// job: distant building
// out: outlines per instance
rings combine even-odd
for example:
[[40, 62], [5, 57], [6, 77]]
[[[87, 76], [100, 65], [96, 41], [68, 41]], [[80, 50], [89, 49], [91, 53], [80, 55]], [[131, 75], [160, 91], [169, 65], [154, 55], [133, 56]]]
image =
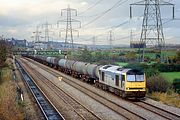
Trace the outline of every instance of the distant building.
[[144, 48], [142, 47], [146, 48], [146, 46], [145, 42], [135, 41], [131, 41], [130, 44], [130, 48]]
[[23, 39], [25, 40], [19, 40], [12, 38], [11, 41], [10, 41], [13, 46], [22, 47], [27, 47], [28, 45], [28, 44], [27, 40]]
[[34, 49], [41, 50], [46, 50], [47, 48], [47, 42], [35, 42], [34, 45]]

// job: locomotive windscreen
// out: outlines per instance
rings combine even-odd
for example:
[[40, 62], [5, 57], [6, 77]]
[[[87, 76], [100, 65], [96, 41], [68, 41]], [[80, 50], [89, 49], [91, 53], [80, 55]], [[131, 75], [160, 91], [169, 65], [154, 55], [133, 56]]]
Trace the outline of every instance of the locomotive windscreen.
[[133, 70], [129, 70], [127, 73], [127, 81], [130, 82], [137, 82], [144, 81], [144, 72], [141, 71], [136, 69], [131, 69]]

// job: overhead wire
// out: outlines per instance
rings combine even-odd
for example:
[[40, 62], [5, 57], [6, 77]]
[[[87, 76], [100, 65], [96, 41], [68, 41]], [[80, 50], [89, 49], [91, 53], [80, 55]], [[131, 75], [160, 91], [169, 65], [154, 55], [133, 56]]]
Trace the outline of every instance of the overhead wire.
[[90, 24], [91, 24], [106, 14], [115, 8], [116, 8], [128, 1], [129, 0], [122, 1], [124, 0], [119, 0], [119, 1], [115, 3], [112, 7], [105, 11], [94, 19], [82, 26], [82, 28], [89, 25]]
[[[99, 16], [87, 24], [86, 25], [90, 24], [98, 19], [108, 12], [111, 11], [115, 6], [116, 8], [117, 3], [121, 2], [123, 0], [118, 1], [115, 5], [112, 5], [114, 6], [104, 12], [103, 13], [103, 14]], [[127, 20], [123, 22], [118, 25], [113, 26], [108, 28], [109, 29], [114, 30], [121, 26], [126, 24], [129, 23], [130, 20]], [[125, 36], [121, 38], [116, 39], [116, 40], [120, 40], [129, 38], [131, 36], [129, 35], [127, 36]], [[168, 23], [173, 20], [180, 20], [178, 19], [171, 19], [167, 21], [166, 21], [163, 23], [161, 24], [165, 24]], [[140, 34], [138, 33], [136, 34], [133, 35], [136, 36]], [[99, 34], [101, 35], [97, 35], [100, 36], [105, 35], [103, 34]], [[91, 38], [93, 37], [89, 38], [89, 41]], [[126, 1], [125, 0], [125, 2], [126, 2]], [[119, 5], [118, 4], [118, 6], [119, 6]]]
[[[120, 3], [123, 1], [122, 0], [120, 0], [114, 4], [111, 8], [103, 12], [103, 14], [97, 17], [88, 23], [83, 26], [86, 26], [92, 23], [107, 13], [113, 9], [119, 6], [128, 1], [128, 0], [122, 2], [124, 3]], [[109, 29], [114, 30], [121, 26], [126, 24], [129, 23], [130, 20], [127, 20], [123, 22], [118, 25], [112, 26], [107, 29]], [[125, 39], [131, 36], [126, 36], [119, 39]], [[169, 22], [172, 20], [169, 20], [163, 23], [164, 24]], [[101, 34], [99, 35], [98, 35], [95, 37], [100, 36], [104, 35], [105, 34]], [[136, 36], [140, 33], [133, 35]], [[90, 39], [93, 37], [89, 38]]]
[[[121, 38], [120, 38], [116, 40], [120, 40], [125, 39], [130, 37], [130, 35], [126, 36], [125, 36]], [[174, 19], [170, 19], [166, 21], [161, 24], [166, 24], [172, 21]], [[138, 33], [137, 33], [132, 36], [138, 36], [140, 34]], [[126, 22], [126, 21], [125, 20], [125, 22]]]
[[[104, 28], [105, 29], [108, 31], [112, 30], [113, 31], [122, 26], [129, 23], [131, 20], [127, 20], [117, 25], [112, 26]], [[130, 35], [126, 36], [123, 37], [118, 39], [124, 39], [130, 37]], [[103, 32], [102, 34], [96, 35], [96, 37], [99, 37], [105, 35]], [[137, 18], [137, 19], [141, 18], [143, 15], [142, 15]], [[140, 33], [133, 35], [135, 36], [140, 35], [138, 34]], [[88, 40], [92, 39], [92, 38], [91, 36]], [[81, 39], [83, 39], [82, 37]]]
[[79, 13], [79, 15], [81, 15], [88, 11], [89, 10], [93, 8], [103, 1], [104, 0], [100, 0], [98, 1], [94, 4], [82, 12]]
[[[125, 21], [124, 22], [117, 25], [106, 28], [107, 29], [109, 29], [106, 31], [113, 30], [114, 30], [121, 26], [126, 24], [129, 23], [129, 20]], [[99, 37], [105, 35], [103, 32], [102, 34], [96, 35], [96, 37]], [[91, 38], [88, 38], [89, 41], [92, 37], [89, 37]], [[81, 39], [83, 39], [82, 37]]]

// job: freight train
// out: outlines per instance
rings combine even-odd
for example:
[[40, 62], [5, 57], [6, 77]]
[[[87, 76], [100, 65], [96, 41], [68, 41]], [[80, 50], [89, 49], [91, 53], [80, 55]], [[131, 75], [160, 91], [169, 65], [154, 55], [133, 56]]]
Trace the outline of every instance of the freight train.
[[146, 91], [146, 78], [144, 72], [141, 71], [136, 69], [132, 69], [124, 68], [120, 66], [110, 65], [100, 65], [92, 64], [84, 62], [77, 61], [53, 57], [37, 56], [26, 56], [36, 61], [49, 66], [58, 70], [64, 73], [72, 76], [79, 79], [82, 79], [87, 82], [91, 83], [100, 88], [104, 90], [112, 92], [122, 97], [123, 98], [135, 97], [136, 98], [141, 98], [145, 97]]

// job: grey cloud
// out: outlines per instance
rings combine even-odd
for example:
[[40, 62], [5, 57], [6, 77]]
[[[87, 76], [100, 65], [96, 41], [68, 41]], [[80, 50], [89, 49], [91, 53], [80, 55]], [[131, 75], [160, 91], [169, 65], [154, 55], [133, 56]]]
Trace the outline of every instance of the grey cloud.
[[22, 19], [20, 17], [18, 18], [19, 17], [5, 16], [0, 16], [0, 26], [7, 27], [13, 27], [21, 25], [25, 25], [30, 24], [30, 22]]
[[[34, 25], [31, 29], [35, 28], [35, 24], [39, 25], [44, 23], [47, 17], [48, 22], [54, 24], [56, 24], [58, 19], [63, 19], [60, 15], [60, 13], [61, 9], [63, 9], [67, 7], [68, 6], [64, 6], [64, 8], [60, 8], [57, 7], [57, 9], [52, 7], [58, 0], [44, 0], [46, 1], [41, 4], [48, 4], [54, 9], [51, 9], [45, 12], [42, 8], [42, 13], [38, 14], [29, 14], [31, 15], [26, 14], [27, 10], [21, 11], [14, 11], [15, 15], [12, 14], [7, 16], [0, 16], [0, 26], [7, 27], [13, 27], [20, 26], [22, 27], [18, 29], [22, 29], [25, 30], [27, 25]], [[88, 26], [87, 29], [92, 28], [96, 29], [99, 28], [105, 28], [111, 26], [115, 26], [120, 24], [129, 19], [129, 11], [130, 3], [133, 3], [142, 0], [128, 0], [127, 2], [112, 10]], [[97, 17], [89, 17], [87, 16], [95, 15], [99, 13], [101, 13], [113, 6], [118, 0], [103, 0], [101, 3], [89, 10], [85, 12], [82, 16], [84, 16], [85, 17], [80, 17], [74, 18], [81, 21], [84, 23], [87, 23]], [[95, 3], [98, 0], [69, 0], [70, 3], [72, 3], [72, 7], [73, 8], [78, 10], [78, 14], [82, 12]], [[135, 20], [128, 24], [121, 26], [120, 25], [121, 29], [128, 29], [135, 28], [140, 29], [141, 27], [142, 21], [141, 19], [136, 21]], [[134, 19], [137, 17], [142, 16], [144, 11], [144, 6], [138, 7], [140, 6], [134, 6], [133, 9], [133, 15]], [[164, 28], [170, 28], [168, 27], [175, 28], [180, 28], [180, 22], [178, 21], [173, 21], [164, 25]], [[180, 18], [180, 12], [178, 12], [180, 7], [180, 0], [174, 0], [171, 2], [176, 3], [175, 7], [175, 11], [177, 11], [177, 13], [175, 14], [177, 18]], [[171, 18], [171, 10], [169, 7], [166, 11], [166, 9], [162, 8], [162, 17], [167, 17]], [[81, 7], [80, 3], [82, 2], [86, 2], [89, 4]], [[30, 38], [29, 37], [31, 33], [27, 33], [23, 37], [28, 38]], [[73, 3], [77, 3], [75, 4], [80, 7], [78, 8], [77, 6], [77, 8], [73, 6], [74, 5]], [[86, 37], [85, 33], [80, 33], [81, 35], [84, 34], [83, 38], [85, 35]], [[104, 33], [102, 30], [102, 34], [106, 34], [104, 29]], [[43, 9], [47, 9], [49, 8], [45, 8]]]

